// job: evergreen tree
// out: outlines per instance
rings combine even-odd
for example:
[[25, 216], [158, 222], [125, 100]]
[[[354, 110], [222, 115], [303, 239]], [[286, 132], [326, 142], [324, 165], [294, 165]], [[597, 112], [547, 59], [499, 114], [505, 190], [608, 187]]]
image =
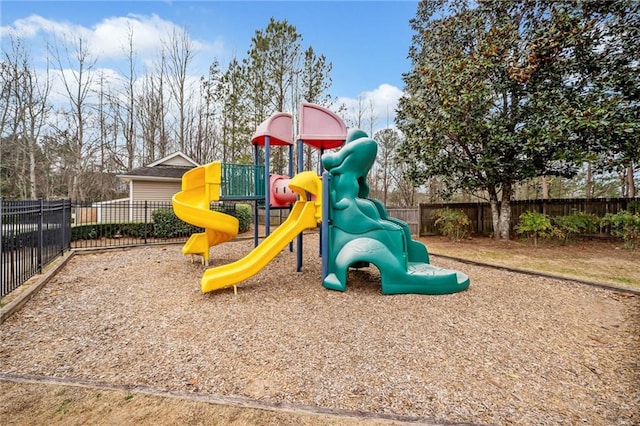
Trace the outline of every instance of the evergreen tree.
[[506, 0], [489, 0], [478, 2], [462, 0], [422, 1], [411, 24], [415, 32], [409, 54], [413, 69], [403, 77], [407, 88], [399, 106], [397, 125], [406, 134], [400, 153], [407, 163], [410, 177], [419, 186], [435, 176], [445, 177], [445, 192], [450, 194], [457, 190], [486, 191], [492, 208], [495, 238], [510, 238], [510, 204], [516, 184], [540, 176], [574, 176], [589, 153], [604, 153], [612, 146], [597, 135], [605, 127], [588, 112], [603, 105], [602, 91], [597, 95], [592, 89], [594, 81], [583, 67], [597, 66], [597, 60], [583, 62], [588, 53], [595, 59], [601, 37], [595, 37], [595, 29], [603, 26], [606, 22], [584, 12], [590, 1], [577, 5], [573, 2]]

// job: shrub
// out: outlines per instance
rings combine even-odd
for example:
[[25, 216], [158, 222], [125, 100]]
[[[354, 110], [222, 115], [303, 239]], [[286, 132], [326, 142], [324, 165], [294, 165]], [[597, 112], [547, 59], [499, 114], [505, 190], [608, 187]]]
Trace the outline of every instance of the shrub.
[[640, 201], [630, 201], [627, 206], [627, 210], [632, 213], [635, 214], [640, 214]]
[[203, 232], [203, 229], [187, 223], [179, 219], [171, 208], [162, 208], [154, 211], [152, 215], [154, 224], [153, 229], [154, 235], [159, 238], [170, 238], [182, 236], [188, 236], [194, 233]]
[[638, 240], [640, 237], [640, 213], [633, 213], [623, 210], [615, 214], [609, 213], [605, 215], [602, 219], [601, 225], [604, 227], [609, 227], [612, 235], [623, 239], [625, 248], [634, 248], [637, 244]]
[[223, 203], [211, 203], [210, 208], [211, 210], [216, 211], [230, 215], [238, 219], [239, 223], [238, 233], [242, 233], [250, 230], [253, 220], [253, 213], [252, 206], [247, 204]]
[[119, 224], [119, 228], [118, 230], [121, 236], [127, 236], [135, 238], [139, 238], [148, 237], [154, 235], [154, 223], [130, 222], [132, 223], [125, 223]]
[[527, 211], [520, 215], [518, 224], [516, 227], [516, 234], [523, 234], [527, 239], [531, 239], [533, 241], [534, 247], [537, 247], [539, 238], [549, 238], [562, 235], [560, 231], [552, 225], [551, 221], [547, 215], [542, 213], [531, 211]]
[[559, 237], [561, 235], [566, 242], [575, 238], [575, 237], [581, 234], [593, 233], [598, 230], [600, 223], [600, 218], [593, 214], [589, 214], [575, 210], [570, 214], [553, 218], [553, 222], [557, 229]]
[[434, 211], [435, 222], [434, 223], [443, 235], [448, 237], [451, 241], [460, 241], [467, 233], [470, 222], [466, 214], [463, 211], [446, 208]]
[[73, 226], [71, 229], [71, 241], [81, 240], [94, 239], [98, 236], [97, 230], [95, 224], [85, 225]]
[[152, 223], [132, 222], [124, 223], [98, 223], [72, 226], [71, 231], [71, 241], [105, 238], [112, 238], [120, 236], [126, 236], [136, 238], [141, 238], [153, 235], [154, 226]]
[[231, 214], [236, 217], [239, 221], [239, 233], [245, 232], [251, 229], [251, 227], [253, 220], [253, 214], [252, 207], [247, 204], [236, 204], [235, 209]]

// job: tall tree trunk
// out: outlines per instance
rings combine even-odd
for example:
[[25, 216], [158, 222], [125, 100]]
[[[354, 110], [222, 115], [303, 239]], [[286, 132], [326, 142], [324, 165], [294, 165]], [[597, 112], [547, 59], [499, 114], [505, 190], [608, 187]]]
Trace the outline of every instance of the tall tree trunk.
[[493, 237], [497, 242], [500, 238], [499, 232], [500, 218], [500, 212], [498, 198], [496, 189], [492, 186], [493, 187], [488, 188], [490, 207], [491, 207], [492, 221]]
[[510, 203], [512, 196], [512, 186], [509, 182], [509, 184], [503, 184], [502, 189], [501, 206], [500, 204], [499, 233], [500, 239], [505, 240], [511, 239], [510, 238], [511, 205]]
[[540, 179], [542, 194], [542, 199], [548, 200], [550, 197], [549, 183], [547, 177], [548, 176], [541, 176]]
[[586, 198], [593, 198], [594, 191], [593, 186], [593, 180], [591, 162], [587, 163], [586, 176], [586, 183], [585, 194]]
[[627, 197], [631, 198], [635, 198], [636, 194], [636, 189], [634, 179], [634, 166], [632, 162], [627, 169]]

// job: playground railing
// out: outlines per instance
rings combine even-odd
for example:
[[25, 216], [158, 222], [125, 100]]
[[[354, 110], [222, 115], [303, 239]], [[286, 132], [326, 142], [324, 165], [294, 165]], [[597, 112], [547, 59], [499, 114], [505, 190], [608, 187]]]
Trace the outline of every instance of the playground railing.
[[228, 163], [222, 163], [222, 169], [221, 198], [225, 200], [245, 200], [264, 199], [265, 192], [264, 165], [251, 165]]

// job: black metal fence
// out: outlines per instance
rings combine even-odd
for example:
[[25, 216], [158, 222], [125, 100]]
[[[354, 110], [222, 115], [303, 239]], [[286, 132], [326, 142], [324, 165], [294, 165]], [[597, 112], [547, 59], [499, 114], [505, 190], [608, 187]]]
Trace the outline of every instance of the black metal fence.
[[185, 241], [193, 232], [203, 232], [201, 229], [178, 220], [174, 215], [171, 202], [165, 201], [132, 201], [126, 199], [105, 202], [76, 204], [72, 205], [71, 248], [94, 248], [139, 245]]
[[[629, 210], [631, 206], [640, 203], [640, 198], [593, 198], [591, 199], [561, 199], [515, 200], [511, 202], [511, 229], [513, 230], [517, 224], [521, 214], [528, 211], [533, 211], [546, 214], [551, 217], [568, 215], [575, 211], [592, 214], [602, 217], [609, 213], [616, 213], [622, 210]], [[419, 236], [439, 234], [436, 227], [434, 214], [436, 210], [446, 208], [461, 210], [466, 214], [470, 221], [469, 231], [476, 235], [490, 235], [493, 231], [491, 209], [489, 203], [437, 203], [433, 204], [420, 204], [419, 210], [420, 214], [420, 225]]]
[[[68, 249], [100, 248], [185, 242], [192, 234], [204, 230], [179, 220], [174, 214], [171, 202], [155, 201], [131, 201], [127, 199], [93, 203], [72, 203], [68, 200], [47, 201], [43, 200], [9, 201], [0, 199], [2, 233], [0, 239], [0, 255], [2, 262], [0, 297], [4, 297], [36, 274], [41, 273], [44, 266], [63, 254]], [[209, 209], [236, 216], [236, 203], [212, 203]]]
[[[131, 201], [127, 199], [105, 202], [72, 204], [71, 248], [104, 248], [111, 247], [185, 242], [193, 233], [203, 232], [202, 228], [183, 222], [175, 216], [171, 201]], [[209, 206], [210, 210], [217, 211], [236, 216], [236, 203], [231, 202], [219, 203], [214, 202]]]
[[1, 270], [0, 297], [3, 297], [17, 288], [33, 276], [41, 272], [45, 266], [64, 253], [70, 246], [71, 204], [70, 200], [45, 200], [9, 201], [0, 199], [0, 248]]

